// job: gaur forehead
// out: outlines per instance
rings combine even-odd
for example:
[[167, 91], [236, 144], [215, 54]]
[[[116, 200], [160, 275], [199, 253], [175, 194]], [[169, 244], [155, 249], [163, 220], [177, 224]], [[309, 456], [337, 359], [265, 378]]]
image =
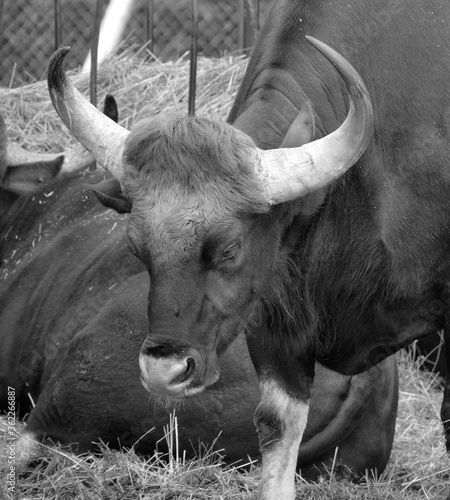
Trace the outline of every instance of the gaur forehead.
[[[166, 196], [158, 196], [156, 201], [140, 200], [134, 204], [129, 224], [135, 235], [139, 235], [140, 244], [144, 244], [152, 252], [152, 258], [159, 256], [165, 260], [175, 258], [180, 259], [187, 258], [199, 251], [206, 240], [230, 240], [237, 237], [242, 232], [243, 226], [242, 216], [234, 213], [226, 206], [211, 197], [203, 197], [188, 195], [183, 195], [166, 192]], [[145, 241], [142, 241], [142, 235], [145, 235]]]
[[126, 166], [122, 186], [125, 194], [134, 205], [139, 205], [140, 212], [145, 203], [165, 206], [167, 201], [177, 204], [180, 199], [194, 209], [196, 203], [206, 212], [212, 208], [228, 208], [233, 212], [264, 212], [268, 210], [261, 181], [256, 176], [252, 162], [252, 151], [255, 146], [251, 139], [228, 124], [205, 119], [186, 117], [171, 117], [148, 120], [136, 127], [127, 139], [124, 157]]

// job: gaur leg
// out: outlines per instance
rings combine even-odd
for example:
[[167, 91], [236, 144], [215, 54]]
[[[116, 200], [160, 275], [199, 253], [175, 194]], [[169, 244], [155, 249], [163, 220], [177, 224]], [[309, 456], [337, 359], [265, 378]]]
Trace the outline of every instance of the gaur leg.
[[255, 412], [255, 422], [258, 432], [262, 462], [259, 500], [293, 500], [295, 496], [295, 478], [299, 446], [306, 426], [309, 407], [310, 388], [313, 381], [314, 361], [306, 362], [281, 347], [277, 349], [273, 342], [266, 343], [252, 336], [247, 336], [248, 344], [251, 356], [259, 378], [261, 400]]
[[259, 500], [289, 500], [295, 498], [295, 479], [298, 451], [306, 425], [309, 406], [309, 399], [306, 393], [301, 398], [288, 393], [279, 382], [269, 377], [263, 377], [260, 382], [261, 394], [261, 401], [255, 413], [255, 421], [258, 432], [262, 458], [261, 481]]

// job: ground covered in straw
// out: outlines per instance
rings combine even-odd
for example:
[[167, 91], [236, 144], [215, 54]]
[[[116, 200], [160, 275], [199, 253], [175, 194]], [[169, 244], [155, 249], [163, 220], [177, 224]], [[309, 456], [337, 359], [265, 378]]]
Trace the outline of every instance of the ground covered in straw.
[[[104, 447], [101, 456], [78, 457], [61, 448], [42, 447], [40, 456], [34, 464], [18, 472], [17, 480], [18, 498], [22, 500], [136, 500], [155, 500], [224, 499], [249, 500], [255, 498], [259, 479], [259, 469], [257, 464], [249, 465], [223, 466], [221, 450], [206, 449], [198, 459], [190, 461], [182, 460], [182, 449], [177, 452], [174, 442], [170, 458], [156, 454], [148, 460], [138, 456], [132, 451], [115, 451]], [[450, 493], [450, 461], [445, 452], [439, 414], [439, 408], [442, 397], [441, 382], [437, 376], [420, 370], [406, 353], [400, 353], [400, 404], [393, 452], [386, 470], [378, 479], [369, 475], [358, 483], [347, 481], [337, 481], [332, 474], [313, 484], [307, 484], [297, 477], [297, 499], [314, 500], [349, 500], [394, 499], [398, 500], [445, 499], [446, 494]], [[0, 460], [0, 477], [5, 477], [6, 464], [3, 456]], [[0, 449], [5, 449], [5, 436], [0, 427]], [[175, 430], [167, 438], [174, 440]]]
[[[258, 467], [222, 467], [220, 451], [207, 450], [195, 461], [186, 462], [173, 455], [168, 463], [157, 455], [147, 461], [131, 452], [117, 452], [105, 448], [101, 457], [78, 457], [58, 448], [42, 448], [40, 459], [32, 466], [17, 473], [20, 500], [111, 499], [246, 499], [255, 498], [259, 472]], [[406, 355], [401, 354], [401, 396], [395, 443], [390, 463], [382, 476], [376, 479], [369, 477], [359, 483], [337, 482], [332, 475], [311, 486], [298, 479], [297, 499], [363, 500], [368, 499], [429, 499], [444, 498], [450, 491], [450, 460], [445, 456], [439, 412], [442, 395], [439, 378], [419, 370]], [[129, 53], [105, 62], [99, 74], [98, 100], [101, 104], [106, 93], [113, 93], [119, 105], [120, 123], [129, 128], [139, 119], [156, 113], [187, 112], [188, 80], [189, 67], [186, 60], [164, 63]], [[45, 81], [17, 89], [0, 88], [0, 109], [6, 120], [9, 138], [34, 151], [62, 151], [73, 145], [73, 139], [61, 124], [49, 102]], [[197, 113], [202, 116], [226, 118], [246, 65], [245, 59], [228, 57], [216, 60], [204, 59], [199, 61]], [[71, 73], [76, 86], [87, 95], [89, 76]], [[0, 479], [5, 477], [5, 457], [0, 456]], [[0, 431], [0, 447], [5, 450], [5, 435]], [[0, 484], [1, 499], [4, 484]]]

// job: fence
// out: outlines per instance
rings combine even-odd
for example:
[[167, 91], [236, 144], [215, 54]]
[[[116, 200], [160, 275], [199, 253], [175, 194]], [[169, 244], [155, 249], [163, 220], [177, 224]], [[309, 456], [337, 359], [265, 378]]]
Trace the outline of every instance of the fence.
[[[54, 0], [0, 0], [0, 11], [3, 10], [0, 20], [0, 86], [15, 86], [44, 78], [49, 59], [55, 48]], [[218, 56], [225, 52], [234, 52], [243, 46], [250, 47], [255, 42], [255, 13], [259, 9], [259, 20], [263, 19], [271, 0], [207, 0], [199, 0], [199, 53], [209, 57]], [[153, 54], [163, 60], [177, 58], [189, 50], [191, 0], [153, 0]], [[87, 57], [91, 42], [96, 6], [96, 0], [60, 0], [61, 10], [61, 19], [62, 45], [72, 46], [69, 69], [81, 65]], [[132, 14], [126, 28], [126, 34], [120, 48], [122, 50], [133, 45], [141, 46], [147, 42], [148, 27], [147, 23], [146, 6], [150, 0], [137, 0], [134, 4]], [[243, 41], [239, 26], [239, 13], [245, 6], [245, 36]], [[107, 7], [109, 0], [104, 0], [102, 4], [103, 12]]]

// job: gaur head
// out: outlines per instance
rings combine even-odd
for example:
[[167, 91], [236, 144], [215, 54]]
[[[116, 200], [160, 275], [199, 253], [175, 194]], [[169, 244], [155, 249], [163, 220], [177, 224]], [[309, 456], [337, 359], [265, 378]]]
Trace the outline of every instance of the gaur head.
[[[139, 360], [142, 382], [148, 390], [163, 395], [178, 397], [195, 395], [219, 379], [218, 355], [251, 320], [268, 289], [280, 273], [286, 274], [286, 229], [302, 208], [302, 200], [324, 188], [354, 164], [367, 147], [373, 128], [372, 109], [366, 88], [355, 70], [334, 50], [314, 39], [309, 40], [331, 61], [346, 82], [350, 98], [348, 117], [338, 129], [325, 137], [298, 146], [264, 151], [256, 147], [251, 138], [228, 123], [202, 118], [160, 115], [141, 122], [130, 132], [105, 117], [77, 92], [63, 72], [62, 63], [69, 48], [62, 48], [54, 54], [49, 67], [49, 91], [57, 112], [74, 135], [113, 176], [117, 187], [117, 196], [109, 195], [109, 206], [114, 206], [114, 199], [120, 200], [120, 207], [130, 212], [127, 232], [130, 249], [147, 266], [151, 283], [148, 305], [149, 333], [143, 344]], [[291, 129], [295, 132], [300, 128], [297, 120]], [[290, 147], [293, 133], [288, 132]]]

